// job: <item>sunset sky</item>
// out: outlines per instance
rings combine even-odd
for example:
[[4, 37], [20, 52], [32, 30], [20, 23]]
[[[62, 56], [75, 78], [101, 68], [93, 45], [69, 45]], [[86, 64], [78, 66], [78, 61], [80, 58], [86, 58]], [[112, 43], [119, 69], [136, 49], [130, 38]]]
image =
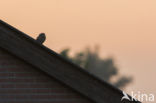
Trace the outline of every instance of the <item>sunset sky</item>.
[[133, 76], [134, 80], [126, 89], [127, 92], [134, 91], [140, 91], [143, 93], [152, 93], [156, 94], [156, 84], [155, 80], [156, 76], [156, 0], [1, 0], [0, 4], [0, 19], [12, 25], [31, 36], [36, 38], [40, 32], [45, 32], [47, 36], [47, 41], [46, 39], [45, 45], [57, 52], [61, 51], [62, 49], [67, 47], [71, 48], [73, 53], [82, 50], [87, 46], [93, 47], [97, 44], [100, 45], [100, 53], [101, 57], [113, 56], [115, 60], [116, 64], [120, 68], [120, 73], [126, 75]]

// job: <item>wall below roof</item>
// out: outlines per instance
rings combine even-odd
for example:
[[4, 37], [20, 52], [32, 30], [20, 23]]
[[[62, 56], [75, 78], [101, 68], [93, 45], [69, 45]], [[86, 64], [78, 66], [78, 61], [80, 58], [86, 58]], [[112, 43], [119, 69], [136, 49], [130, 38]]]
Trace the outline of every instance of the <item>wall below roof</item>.
[[0, 102], [5, 103], [92, 103], [88, 99], [82, 96], [76, 92], [72, 90], [65, 85], [52, 78], [40, 71], [27, 64], [13, 56], [6, 52], [0, 49]]

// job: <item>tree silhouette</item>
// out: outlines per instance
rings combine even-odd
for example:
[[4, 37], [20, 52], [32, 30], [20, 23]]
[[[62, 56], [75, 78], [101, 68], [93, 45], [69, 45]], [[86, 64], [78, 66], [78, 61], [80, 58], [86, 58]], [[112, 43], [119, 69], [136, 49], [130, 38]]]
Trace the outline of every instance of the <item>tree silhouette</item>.
[[[119, 74], [118, 69], [115, 64], [113, 59], [112, 58], [108, 58], [106, 59], [100, 58], [99, 53], [99, 48], [100, 47], [96, 46], [94, 51], [91, 51], [90, 48], [86, 48], [85, 51], [79, 52], [77, 53], [73, 56], [71, 56], [69, 55], [70, 49], [68, 49], [68, 48], [61, 51], [60, 54], [64, 57], [70, 60], [76, 64], [87, 70], [89, 72], [104, 80], [105, 80], [105, 81], [110, 83], [118, 88], [123, 89], [126, 85], [132, 81], [132, 78], [131, 77], [123, 76]], [[111, 79], [115, 76], [117, 77], [120, 76], [120, 78], [113, 82]]]

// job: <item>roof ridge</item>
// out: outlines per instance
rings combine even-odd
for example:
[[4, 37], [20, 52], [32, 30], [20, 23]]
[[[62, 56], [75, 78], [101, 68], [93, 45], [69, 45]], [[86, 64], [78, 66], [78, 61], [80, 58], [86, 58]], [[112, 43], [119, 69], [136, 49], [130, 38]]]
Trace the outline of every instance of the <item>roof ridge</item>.
[[[0, 41], [0, 47], [1, 47], [6, 50], [32, 65], [47, 73], [49, 75], [57, 79], [75, 90], [83, 95], [96, 102], [97, 103], [105, 103], [105, 101], [103, 100], [107, 100], [107, 102], [106, 103], [114, 103], [114, 101], [118, 103], [121, 103], [122, 91], [118, 89], [94, 75], [83, 69], [77, 65], [64, 58], [52, 50], [45, 46], [39, 43], [34, 39], [22, 32], [1, 20], [0, 21], [0, 36], [1, 34]], [[57, 72], [63, 72], [60, 70], [64, 70], [63, 75], [66, 75], [64, 76], [61, 75]], [[65, 66], [66, 68], [65, 70], [59, 65], [61, 64]], [[29, 48], [33, 50], [23, 50], [25, 48]], [[33, 54], [31, 60], [29, 54]], [[73, 83], [79, 83], [80, 87]], [[39, 56], [43, 54], [46, 58]], [[56, 68], [53, 71], [49, 68]], [[39, 51], [35, 55], [34, 51]], [[56, 64], [52, 65], [51, 61]], [[10, 39], [11, 36], [15, 40]], [[16, 47], [13, 50], [12, 46]], [[72, 73], [76, 73], [73, 76]], [[73, 81], [77, 79], [77, 82]], [[110, 97], [111, 94], [114, 97]], [[76, 76], [81, 76], [79, 77], [74, 77]], [[88, 86], [89, 87], [84, 87], [84, 86]], [[6, 39], [8, 40], [6, 43]], [[24, 54], [26, 55], [21, 55]], [[45, 64], [40, 64], [43, 63]], [[83, 80], [78, 80], [81, 79]], [[87, 88], [90, 87], [92, 88]], [[115, 100], [110, 100], [113, 99]]]

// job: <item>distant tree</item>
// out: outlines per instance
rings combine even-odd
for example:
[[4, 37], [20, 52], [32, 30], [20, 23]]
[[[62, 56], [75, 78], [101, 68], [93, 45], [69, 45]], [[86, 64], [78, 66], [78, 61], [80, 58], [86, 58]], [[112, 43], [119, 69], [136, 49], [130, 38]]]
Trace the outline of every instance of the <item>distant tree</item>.
[[[118, 69], [115, 64], [113, 59], [111, 58], [104, 59], [99, 57], [99, 51], [98, 53], [99, 49], [99, 48], [97, 45], [94, 51], [92, 51], [88, 48], [84, 51], [76, 53], [74, 56], [71, 56], [69, 55], [70, 49], [65, 49], [60, 52], [61, 55], [66, 58], [70, 60], [76, 64], [87, 70], [89, 72], [106, 81], [110, 83], [118, 88], [119, 88], [123, 89], [126, 85], [132, 81], [132, 78], [130, 77], [125, 76], [121, 76], [118, 71]], [[111, 81], [111, 79], [115, 76], [120, 76], [120, 78], [114, 82]]]

